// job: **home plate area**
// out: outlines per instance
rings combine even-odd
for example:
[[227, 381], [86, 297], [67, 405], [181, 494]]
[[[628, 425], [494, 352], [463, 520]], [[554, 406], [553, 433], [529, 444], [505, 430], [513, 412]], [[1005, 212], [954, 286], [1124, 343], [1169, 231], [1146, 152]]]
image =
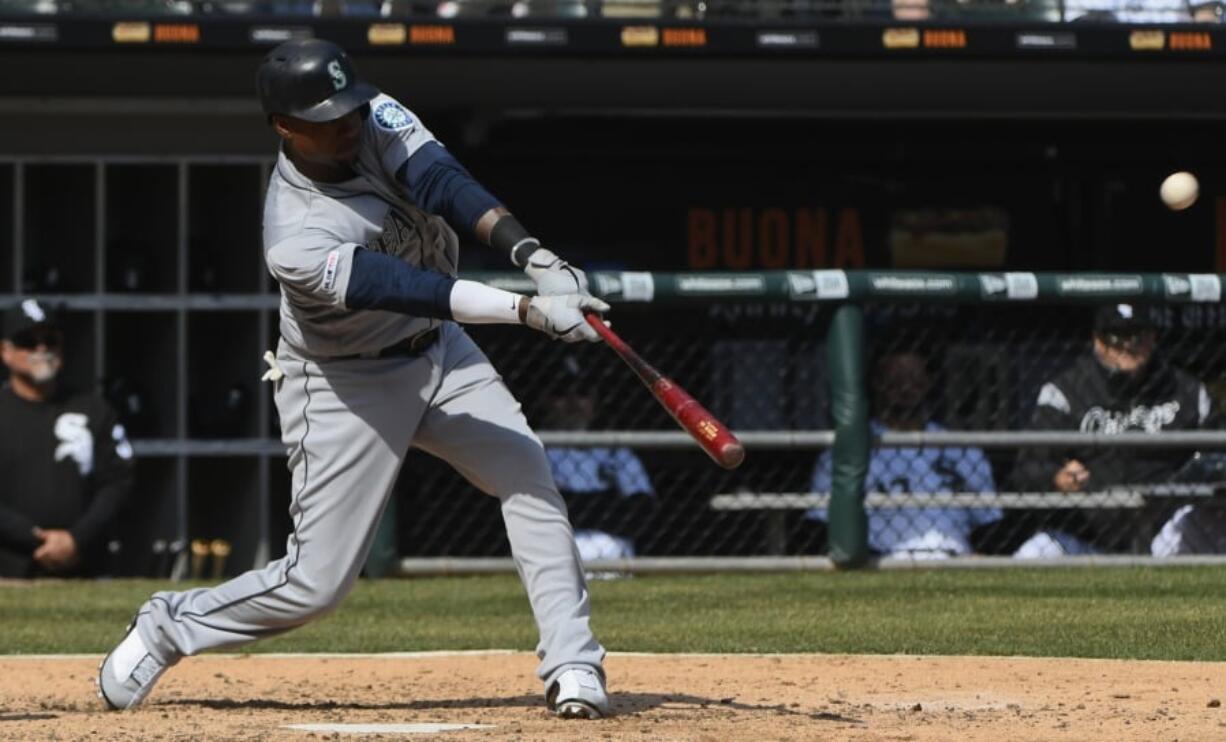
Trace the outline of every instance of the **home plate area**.
[[270, 740], [430, 738], [444, 740], [630, 739], [641, 740], [790, 740], [803, 739], [943, 741], [952, 740], [1226, 740], [1226, 663], [971, 657], [809, 655], [681, 655], [611, 654], [607, 661], [614, 715], [598, 721], [559, 720], [546, 709], [531, 652], [471, 652], [380, 655], [205, 655], [184, 660], [165, 675], [144, 706], [130, 712], [104, 712], [92, 689], [99, 656], [0, 657], [0, 739], [181, 740]]

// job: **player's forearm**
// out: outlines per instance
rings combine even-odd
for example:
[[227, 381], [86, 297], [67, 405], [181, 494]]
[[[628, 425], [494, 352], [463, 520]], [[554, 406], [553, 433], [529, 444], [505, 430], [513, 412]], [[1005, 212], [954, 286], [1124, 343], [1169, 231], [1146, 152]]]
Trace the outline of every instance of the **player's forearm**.
[[450, 297], [450, 307], [453, 318], [458, 322], [465, 324], [523, 324], [526, 318], [529, 297], [476, 282], [464, 280], [457, 280], [453, 288]]
[[500, 323], [505, 324], [522, 324], [567, 342], [597, 342], [601, 338], [590, 325], [586, 315], [590, 313], [602, 313], [609, 310], [609, 305], [594, 297], [575, 294], [563, 295], [528, 297], [471, 281], [457, 281], [451, 293], [451, 308], [454, 318], [461, 323], [476, 324]]
[[505, 216], [510, 216], [510, 211], [506, 208], [502, 206], [498, 206], [485, 212], [478, 220], [474, 227], [474, 234], [481, 242], [487, 245], [491, 245], [492, 235], [495, 225]]
[[599, 336], [584, 317], [587, 312], [608, 312], [609, 306], [599, 299], [575, 293], [531, 298], [471, 281], [462, 281], [431, 271], [416, 268], [389, 256], [359, 248], [354, 251], [345, 297], [345, 306], [350, 309], [374, 309], [397, 312], [417, 317], [452, 319], [465, 324], [523, 324], [566, 342], [599, 341]]
[[[96, 488], [92, 500], [80, 518], [68, 529], [81, 549], [89, 549], [107, 534], [108, 529], [129, 497], [134, 486], [134, 470], [131, 460], [123, 458], [113, 450], [99, 451], [96, 459], [99, 463], [99, 468], [95, 473]], [[103, 430], [111, 429], [113, 424], [102, 425]]]
[[377, 310], [390, 311], [420, 317], [451, 319], [450, 295], [456, 279], [443, 274], [414, 267], [395, 257], [362, 248], [354, 249], [349, 279], [345, 295], [345, 306], [350, 309]]
[[1020, 491], [1051, 491], [1054, 486], [1054, 478], [1060, 469], [1062, 464], [1060, 457], [1047, 451], [1039, 452], [1034, 450], [1020, 454], [1013, 470], [1011, 480], [1012, 487]]
[[0, 505], [0, 545], [14, 550], [28, 553], [33, 551], [40, 543], [34, 535], [34, 528], [36, 524], [20, 513], [4, 505]]
[[459, 280], [432, 271], [422, 270], [390, 256], [363, 249], [354, 250], [353, 264], [345, 300], [346, 306], [351, 309], [376, 309], [423, 317], [454, 320], [468, 324], [522, 324], [525, 318], [527, 297], [472, 281]]
[[525, 273], [534, 281], [537, 295], [545, 297], [572, 294], [590, 296], [586, 274], [582, 270], [571, 265], [548, 249], [542, 247], [539, 240], [529, 234], [516, 218], [504, 209], [493, 209], [479, 220], [483, 228], [489, 224], [489, 243], [495, 250], [507, 254], [513, 264], [524, 269]]
[[528, 259], [535, 252], [542, 249], [539, 240], [533, 237], [507, 209], [501, 207], [489, 210], [478, 222], [477, 235], [497, 251], [507, 255], [513, 264], [519, 267], [528, 266]]
[[488, 244], [488, 236], [483, 237], [477, 227], [486, 214], [501, 207], [499, 200], [471, 176], [466, 169], [437, 142], [431, 142], [421, 147], [397, 172], [397, 178], [406, 188], [413, 202], [429, 213], [441, 215], [455, 228], [474, 231], [479, 239]]
[[122, 482], [116, 482], [102, 488], [95, 494], [93, 502], [82, 516], [68, 529], [80, 549], [88, 550], [98, 543], [106, 534], [107, 529], [115, 519], [130, 490], [130, 486]]

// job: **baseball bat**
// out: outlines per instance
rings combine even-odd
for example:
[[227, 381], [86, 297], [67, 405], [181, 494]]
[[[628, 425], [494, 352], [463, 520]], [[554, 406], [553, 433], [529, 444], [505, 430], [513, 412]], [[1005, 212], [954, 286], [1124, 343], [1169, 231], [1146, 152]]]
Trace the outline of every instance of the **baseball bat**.
[[206, 563], [210, 554], [210, 542], [205, 539], [193, 539], [190, 545], [191, 552], [190, 569], [190, 575], [193, 580], [199, 580], [204, 578]]
[[585, 315], [588, 322], [608, 345], [636, 374], [670, 415], [703, 449], [717, 464], [727, 469], [734, 469], [743, 462], [745, 455], [744, 447], [731, 431], [692, 397], [686, 390], [662, 374], [653, 366], [636, 353], [631, 347], [606, 325], [598, 315], [589, 313]]
[[230, 543], [222, 539], [214, 539], [209, 546], [210, 553], [213, 557], [212, 570], [212, 579], [219, 580], [223, 576], [226, 561], [232, 551], [232, 547]]

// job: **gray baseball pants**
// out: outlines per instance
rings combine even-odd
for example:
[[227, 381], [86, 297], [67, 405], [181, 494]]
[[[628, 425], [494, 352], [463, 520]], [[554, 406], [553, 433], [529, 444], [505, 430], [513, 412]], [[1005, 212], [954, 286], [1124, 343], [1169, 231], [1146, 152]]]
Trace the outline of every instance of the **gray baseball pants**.
[[589, 595], [564, 502], [556, 489], [541, 442], [531, 430], [518, 404], [481, 350], [456, 323], [445, 322], [439, 340], [420, 357], [318, 361], [305, 359], [281, 343], [277, 357], [285, 376], [278, 384], [275, 399], [289, 456], [293, 490], [290, 509], [293, 526], [284, 557], [215, 587], [155, 593], [139, 612], [136, 627], [150, 652], [168, 665], [200, 651], [235, 646], [293, 629], [336, 608], [358, 579], [395, 480], [410, 444], [445, 460], [482, 491], [499, 498], [513, 557], [530, 601], [540, 635], [538, 676], [547, 684], [569, 664], [601, 668], [605, 651], [591, 633]]

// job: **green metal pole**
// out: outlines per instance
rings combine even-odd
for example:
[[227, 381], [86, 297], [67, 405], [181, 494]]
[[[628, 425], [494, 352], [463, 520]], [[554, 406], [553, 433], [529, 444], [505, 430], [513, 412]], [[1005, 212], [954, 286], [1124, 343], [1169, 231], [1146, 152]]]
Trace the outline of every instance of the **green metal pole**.
[[865, 327], [862, 307], [845, 303], [837, 308], [831, 321], [827, 341], [827, 363], [832, 416], [835, 432], [833, 450], [832, 492], [829, 507], [829, 555], [838, 567], [852, 568], [861, 566], [868, 561], [867, 522], [863, 493], [870, 452], [869, 407], [865, 384]]

